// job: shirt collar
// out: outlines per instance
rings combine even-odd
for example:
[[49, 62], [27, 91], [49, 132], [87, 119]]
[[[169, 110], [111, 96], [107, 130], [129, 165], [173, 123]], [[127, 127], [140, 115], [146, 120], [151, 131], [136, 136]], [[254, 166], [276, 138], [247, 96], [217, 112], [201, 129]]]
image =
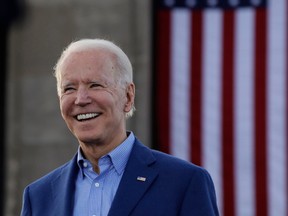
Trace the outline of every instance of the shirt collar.
[[[119, 145], [109, 153], [108, 154], [103, 156], [102, 158], [108, 155], [111, 159], [113, 165], [118, 175], [121, 175], [123, 172], [125, 168], [129, 158], [133, 145], [135, 141], [135, 137], [132, 131], [128, 131], [130, 132], [127, 132], [127, 138]], [[77, 163], [83, 175], [83, 163], [85, 162], [89, 162], [84, 157], [80, 147], [78, 149], [77, 159]]]
[[113, 164], [116, 170], [119, 175], [122, 174], [125, 168], [131, 152], [133, 145], [135, 141], [135, 137], [133, 133], [134, 132], [127, 132], [127, 138], [118, 146], [112, 151], [108, 154], [111, 158]]

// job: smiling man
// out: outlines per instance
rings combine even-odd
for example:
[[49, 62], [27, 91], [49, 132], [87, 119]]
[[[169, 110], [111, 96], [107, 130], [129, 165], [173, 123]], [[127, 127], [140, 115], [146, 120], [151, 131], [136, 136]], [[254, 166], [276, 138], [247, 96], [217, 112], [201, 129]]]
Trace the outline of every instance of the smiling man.
[[126, 119], [132, 116], [134, 111], [135, 86], [133, 82], [132, 66], [126, 54], [117, 46], [109, 41], [98, 39], [84, 39], [70, 44], [62, 54], [55, 68], [55, 74], [57, 82], [57, 88], [62, 116], [68, 127], [79, 143], [79, 147], [75, 156], [68, 162], [25, 188], [21, 216], [106, 216], [165, 216], [218, 215], [214, 187], [210, 176], [207, 171], [190, 163], [151, 149], [146, 147], [134, 136], [133, 132], [126, 130]]
[[[57, 66], [56, 70], [56, 74], [58, 78], [60, 105], [62, 115], [68, 127], [79, 141], [81, 149], [88, 160], [92, 163], [94, 170], [98, 170], [98, 161], [100, 157], [110, 152], [126, 139], [126, 113], [133, 109], [135, 89], [132, 79], [132, 68], [126, 56], [122, 54], [126, 61], [121, 61], [110, 47], [105, 48], [102, 43], [96, 44], [94, 49], [82, 51], [78, 46], [86, 41], [82, 41], [69, 48]], [[121, 74], [116, 71], [125, 70], [121, 64], [127, 65], [127, 72], [129, 76], [121, 78]]]

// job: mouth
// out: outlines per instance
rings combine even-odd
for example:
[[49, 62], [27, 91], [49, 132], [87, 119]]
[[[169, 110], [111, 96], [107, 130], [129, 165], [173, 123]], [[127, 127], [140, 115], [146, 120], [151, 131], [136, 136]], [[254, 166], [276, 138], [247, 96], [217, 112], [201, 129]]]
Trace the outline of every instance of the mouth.
[[96, 118], [101, 114], [99, 113], [87, 113], [83, 114], [79, 114], [74, 117], [79, 121], [84, 121]]

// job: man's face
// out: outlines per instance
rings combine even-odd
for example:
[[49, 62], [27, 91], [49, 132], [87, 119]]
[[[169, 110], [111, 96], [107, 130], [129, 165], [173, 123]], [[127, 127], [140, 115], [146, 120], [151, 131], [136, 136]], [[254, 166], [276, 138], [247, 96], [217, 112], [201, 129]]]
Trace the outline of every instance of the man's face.
[[116, 84], [115, 75], [115, 66], [113, 62], [113, 57], [110, 53], [95, 51], [85, 51], [72, 53], [65, 59], [61, 67], [61, 79], [60, 83], [61, 91], [59, 96], [61, 113], [68, 127], [75, 136], [81, 143], [103, 145], [119, 141], [121, 136], [126, 133], [125, 122], [125, 113], [131, 109], [134, 101], [134, 84], [129, 85], [126, 89]]

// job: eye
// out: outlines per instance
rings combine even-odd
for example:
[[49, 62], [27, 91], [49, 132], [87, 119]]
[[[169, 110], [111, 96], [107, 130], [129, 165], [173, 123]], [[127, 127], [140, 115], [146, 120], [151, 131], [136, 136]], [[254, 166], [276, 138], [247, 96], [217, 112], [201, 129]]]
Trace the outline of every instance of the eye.
[[76, 88], [69, 86], [63, 88], [63, 93], [70, 93], [76, 90]]
[[98, 83], [91, 83], [90, 86], [90, 88], [94, 89], [98, 89], [103, 88], [103, 85], [102, 85]]

